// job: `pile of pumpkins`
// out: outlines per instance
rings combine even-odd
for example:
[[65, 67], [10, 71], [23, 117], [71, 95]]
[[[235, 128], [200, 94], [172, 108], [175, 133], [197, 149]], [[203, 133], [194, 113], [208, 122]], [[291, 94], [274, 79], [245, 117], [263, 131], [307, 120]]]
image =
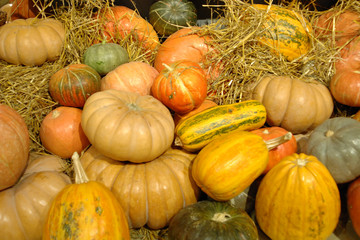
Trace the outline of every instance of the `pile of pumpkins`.
[[[157, 22], [154, 16], [148, 22], [131, 9], [121, 6], [111, 7], [108, 13], [100, 14], [104, 41], [95, 43], [86, 50], [81, 63], [71, 64], [55, 72], [49, 80], [49, 95], [60, 104], [43, 119], [39, 133], [43, 145], [49, 154], [38, 156], [29, 155], [29, 135], [24, 119], [12, 108], [4, 104], [0, 105], [1, 158], [0, 167], [0, 224], [3, 239], [52, 239], [79, 238], [130, 239], [129, 229], [146, 226], [156, 230], [168, 227], [169, 239], [259, 239], [259, 229], [272, 239], [328, 239], [338, 224], [341, 211], [341, 202], [338, 184], [348, 183], [346, 203], [355, 232], [360, 236], [360, 137], [360, 117], [332, 117], [334, 101], [353, 107], [359, 107], [357, 76], [357, 49], [360, 14], [347, 11], [337, 16], [336, 21], [329, 20], [335, 12], [322, 15], [314, 27], [291, 11], [272, 5], [270, 11], [272, 21], [278, 21], [276, 31], [288, 33], [294, 41], [290, 44], [284, 39], [272, 40], [266, 30], [258, 42], [273, 49], [274, 53], [291, 61], [305, 54], [311, 47], [308, 34], [331, 34], [330, 29], [351, 29], [349, 33], [336, 35], [336, 43], [344, 46], [329, 88], [317, 82], [307, 82], [285, 76], [266, 75], [254, 88], [251, 99], [232, 104], [220, 105], [208, 99], [208, 86], [221, 72], [221, 66], [208, 62], [206, 56], [214, 50], [207, 44], [208, 38], [197, 33], [200, 27], [179, 27], [159, 30], [159, 25], [166, 28], [167, 23]], [[66, 32], [58, 20], [29, 18], [11, 21], [0, 28], [0, 58], [12, 64], [39, 65], [59, 58]], [[154, 63], [131, 61], [125, 49], [112, 40], [130, 35], [138, 41], [143, 49], [156, 52]], [[256, 180], [260, 180], [254, 201], [255, 217], [243, 206], [234, 205], [232, 200], [242, 195]], [[30, 48], [18, 41], [16, 46], [8, 48], [14, 35], [27, 36], [29, 40], [41, 38], [49, 41], [38, 41], [42, 46]], [[73, 159], [75, 181], [63, 172], [66, 159]], [[296, 134], [309, 134], [304, 147], [299, 148]], [[295, 33], [288, 31], [281, 18], [293, 23]], [[161, 44], [158, 37], [160, 33], [170, 35]], [[268, 11], [267, 6], [253, 5], [259, 11]], [[184, 23], [194, 24], [194, 16]], [[187, 1], [179, 1], [191, 6]]]

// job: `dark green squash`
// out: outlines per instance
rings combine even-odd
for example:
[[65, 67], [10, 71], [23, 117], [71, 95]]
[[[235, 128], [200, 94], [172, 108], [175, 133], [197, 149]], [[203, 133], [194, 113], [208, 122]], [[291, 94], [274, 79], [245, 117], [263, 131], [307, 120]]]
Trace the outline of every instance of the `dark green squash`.
[[182, 209], [174, 216], [169, 225], [168, 232], [169, 240], [229, 240], [258, 240], [258, 230], [253, 220], [244, 210], [235, 208], [225, 202], [210, 201], [204, 200], [188, 206]]
[[161, 0], [157, 1], [151, 5], [149, 13], [149, 21], [154, 28], [158, 34], [168, 36], [180, 29], [184, 27], [190, 26], [194, 26], [197, 21], [197, 17], [196, 8], [194, 4], [190, 1], [186, 0]]
[[83, 56], [83, 63], [90, 66], [96, 70], [99, 74], [103, 76], [114, 69], [122, 64], [129, 62], [129, 56], [127, 51], [121, 45], [114, 43], [107, 43], [103, 42], [101, 43], [95, 44], [86, 49]]

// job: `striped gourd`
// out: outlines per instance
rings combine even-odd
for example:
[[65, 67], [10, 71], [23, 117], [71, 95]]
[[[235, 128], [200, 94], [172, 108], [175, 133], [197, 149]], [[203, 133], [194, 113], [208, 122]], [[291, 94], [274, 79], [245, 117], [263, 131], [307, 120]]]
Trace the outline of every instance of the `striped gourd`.
[[183, 148], [188, 151], [194, 152], [199, 150], [216, 138], [227, 133], [237, 130], [251, 130], [259, 128], [263, 126], [266, 120], [266, 109], [258, 100], [248, 100], [242, 102], [224, 105], [214, 106], [181, 121], [177, 126], [175, 130], [176, 137], [175, 140], [175, 145]]

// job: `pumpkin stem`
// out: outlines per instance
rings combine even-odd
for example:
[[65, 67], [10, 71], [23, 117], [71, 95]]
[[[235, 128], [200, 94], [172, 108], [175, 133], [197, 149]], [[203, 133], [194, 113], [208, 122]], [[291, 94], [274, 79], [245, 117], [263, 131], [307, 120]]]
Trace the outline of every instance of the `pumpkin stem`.
[[328, 130], [325, 134], [326, 137], [331, 137], [334, 133], [334, 131], [330, 130]]
[[228, 221], [231, 217], [229, 214], [224, 212], [225, 213], [215, 213], [211, 220], [218, 222], [224, 222]]
[[80, 184], [89, 182], [89, 180], [86, 174], [84, 169], [81, 164], [79, 157], [79, 154], [76, 152], [74, 152], [71, 158], [73, 163], [75, 175], [75, 182], [76, 184]]
[[161, 64], [169, 71], [172, 72], [173, 70], [173, 68], [172, 68], [168, 65], [164, 63]]
[[290, 140], [292, 137], [293, 136], [291, 132], [288, 132], [282, 136], [272, 139], [265, 141], [266, 145], [269, 151], [284, 143]]
[[182, 147], [183, 145], [179, 137], [176, 137], [174, 141], [174, 145], [177, 146]]

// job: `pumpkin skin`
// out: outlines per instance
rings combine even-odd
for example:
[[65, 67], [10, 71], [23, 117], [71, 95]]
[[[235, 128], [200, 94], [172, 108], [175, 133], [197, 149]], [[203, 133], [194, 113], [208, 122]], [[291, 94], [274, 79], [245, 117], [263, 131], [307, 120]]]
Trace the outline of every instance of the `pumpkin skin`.
[[151, 89], [151, 93], [156, 99], [160, 100], [163, 104], [177, 113], [184, 114], [200, 106], [207, 97], [207, 81], [205, 73], [201, 66], [195, 62], [182, 60], [173, 63], [164, 68], [155, 79]]
[[127, 52], [121, 45], [114, 43], [108, 43], [104, 42], [102, 43], [94, 44], [85, 50], [83, 57], [83, 63], [93, 68], [102, 76], [103, 76], [122, 64], [129, 62], [129, 56]]
[[84, 105], [81, 123], [83, 129], [90, 142], [100, 152], [106, 156], [119, 161], [128, 161], [138, 163], [150, 161], [158, 157], [170, 147], [174, 138], [174, 122], [170, 112], [162, 103], [150, 95], [142, 96], [136, 93], [110, 89], [92, 94]]
[[185, 0], [178, 1], [174, 0], [163, 0], [154, 2], [150, 7], [149, 12], [149, 21], [157, 32], [158, 34], [168, 36], [175, 32], [184, 27], [193, 26], [196, 24], [197, 18], [196, 7], [191, 1]]
[[350, 219], [353, 227], [357, 235], [360, 237], [360, 178], [358, 178], [351, 182], [347, 190], [347, 203], [347, 207]]
[[11, 20], [21, 19], [34, 18], [39, 12], [39, 11], [32, 0], [20, 0], [22, 1], [16, 0], [9, 0], [8, 2], [12, 3], [11, 4]]
[[52, 202], [44, 225], [43, 236], [42, 240], [61, 239], [113, 239], [130, 240], [130, 234], [127, 219], [123, 210], [120, 204], [117, 200], [112, 192], [101, 183], [94, 181], [89, 181], [80, 162], [78, 154], [75, 152], [72, 158], [73, 160], [75, 175], [75, 183], [68, 185], [58, 193]]
[[273, 239], [282, 240], [289, 239], [296, 240], [327, 239], [335, 229], [339, 220], [341, 207], [339, 190], [336, 183], [327, 169], [316, 157], [302, 153], [298, 154], [295, 153], [284, 158], [266, 174], [260, 183], [256, 196], [255, 205], [256, 218], [259, 225], [266, 235]]
[[[291, 136], [293, 137], [288, 141], [282, 144], [271, 150], [269, 150], [269, 161], [267, 166], [263, 173], [264, 174], [265, 174], [280, 161], [284, 157], [292, 154], [297, 152], [297, 142], [295, 136]], [[262, 137], [265, 141], [268, 140], [278, 137], [282, 136], [288, 132], [286, 129], [279, 127], [273, 126], [275, 127], [266, 127], [253, 130], [251, 132], [256, 134]]]
[[0, 150], [0, 156], [1, 160], [0, 165], [0, 190], [2, 190], [12, 186], [18, 181], [27, 165], [29, 157], [30, 142], [28, 129], [24, 119], [16, 110], [9, 106], [4, 104], [0, 104], [0, 131], [1, 135], [0, 142], [1, 147]]
[[233, 207], [228, 203], [212, 201], [200, 201], [181, 209], [174, 217], [171, 221], [168, 229], [169, 239], [174, 240], [191, 240], [195, 239], [200, 240], [226, 240], [230, 239], [235, 240], [254, 240], [259, 238], [257, 228], [251, 217], [244, 211]]
[[143, 96], [151, 94], [151, 87], [155, 79], [159, 73], [154, 67], [147, 63], [138, 61], [130, 61], [132, 62], [122, 64], [106, 75], [101, 81], [101, 90], [115, 89], [124, 91], [135, 92]]
[[327, 167], [337, 183], [343, 183], [351, 181], [360, 175], [360, 157], [358, 153], [360, 144], [359, 133], [360, 135], [360, 122], [354, 119], [343, 117], [335, 117], [329, 119], [312, 131], [308, 139], [306, 146], [305, 153], [315, 156]]
[[169, 221], [179, 210], [188, 205], [195, 203], [200, 195], [200, 191], [191, 176], [191, 163], [195, 155], [176, 149], [169, 148], [166, 152], [154, 160], [146, 163], [138, 163], [120, 162], [106, 157], [100, 153], [92, 146], [81, 156], [81, 162], [90, 180], [101, 182], [111, 190], [120, 202], [125, 212], [129, 219], [129, 223], [132, 228], [139, 228], [145, 225], [152, 229], [161, 229], [168, 225]]
[[101, 87], [101, 77], [96, 70], [89, 66], [85, 64], [71, 64], [54, 73], [51, 77], [49, 81], [49, 91], [52, 98], [62, 106], [75, 107], [82, 107], [89, 96], [95, 92], [100, 91]]
[[[61, 53], [65, 36], [65, 29], [60, 21], [50, 18], [43, 19], [31, 18], [26, 19], [18, 19], [8, 23], [1, 27], [0, 32], [0, 58], [11, 64], [21, 64], [29, 66], [41, 65], [46, 61], [54, 61], [58, 59]], [[27, 39], [27, 41], [16, 41], [16, 39]]]
[[271, 51], [277, 55], [283, 55], [289, 62], [304, 55], [309, 52], [312, 46], [311, 43], [311, 39], [312, 29], [310, 23], [299, 13], [273, 4], [269, 9], [269, 5], [261, 4], [253, 4], [252, 6], [257, 10], [264, 12], [266, 19], [262, 25], [263, 32], [258, 37], [259, 43], [266, 46], [270, 47]]
[[81, 124], [82, 110], [77, 108], [71, 107], [60, 106], [53, 110], [48, 114], [45, 117], [42, 122], [40, 127], [39, 134], [41, 142], [45, 149], [54, 154], [63, 158], [70, 158], [74, 152], [82, 152], [90, 143], [83, 130]]
[[322, 123], [330, 117], [334, 108], [332, 95], [326, 86], [315, 82], [306, 82], [302, 80], [288, 77], [286, 76], [278, 76], [270, 75], [263, 77], [253, 90], [252, 94], [252, 98], [261, 102], [265, 107], [267, 111], [267, 123], [271, 126], [276, 126], [281, 127], [295, 134], [307, 132], [313, 129]]
[[181, 121], [202, 111], [211, 107], [213, 107], [219, 105], [215, 102], [211, 100], [205, 99], [201, 105], [189, 112], [185, 114], [181, 114], [175, 113], [174, 116], [174, 120], [175, 126]]
[[52, 202], [56, 195], [66, 186], [71, 183], [70, 177], [63, 172], [66, 162], [59, 157], [54, 155], [42, 155], [30, 153], [29, 163], [24, 173], [19, 181], [12, 187], [0, 192], [0, 203], [2, 207], [0, 209], [0, 217], [1, 239], [6, 240], [37, 240], [42, 238], [42, 229], [44, 225], [47, 213]]

